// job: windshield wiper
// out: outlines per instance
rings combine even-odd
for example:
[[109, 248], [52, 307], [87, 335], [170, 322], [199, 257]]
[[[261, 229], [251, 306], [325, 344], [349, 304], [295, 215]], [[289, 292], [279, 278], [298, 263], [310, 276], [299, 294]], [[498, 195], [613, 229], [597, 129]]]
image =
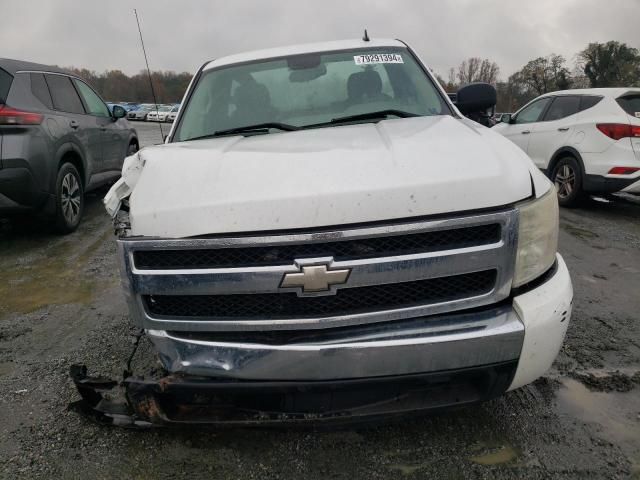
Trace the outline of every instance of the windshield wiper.
[[190, 138], [187, 140], [197, 140], [244, 133], [258, 133], [262, 132], [267, 133], [269, 129], [276, 129], [286, 131], [290, 131], [299, 130], [299, 127], [287, 124], [276, 122], [266, 122], [258, 124], [239, 127], [235, 127], [230, 129], [220, 130], [206, 135]]
[[305, 126], [304, 128], [312, 128], [327, 125], [333, 125], [355, 121], [366, 120], [383, 120], [390, 116], [394, 116], [403, 118], [423, 116], [418, 114], [401, 110], [393, 109], [386, 109], [377, 111], [335, 118], [327, 122]]

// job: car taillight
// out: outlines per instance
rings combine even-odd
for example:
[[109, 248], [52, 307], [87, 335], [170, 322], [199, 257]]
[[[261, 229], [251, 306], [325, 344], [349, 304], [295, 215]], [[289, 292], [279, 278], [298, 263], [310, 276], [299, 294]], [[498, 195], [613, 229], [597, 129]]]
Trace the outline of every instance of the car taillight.
[[640, 168], [632, 167], [614, 167], [607, 173], [609, 174], [624, 175], [629, 175], [634, 173], [640, 170]]
[[619, 140], [623, 138], [632, 137], [640, 137], [640, 126], [634, 126], [627, 124], [608, 124], [596, 124], [596, 127], [603, 133], [607, 136], [615, 140]]
[[43, 115], [36, 113], [18, 110], [5, 105], [0, 105], [0, 125], [34, 125], [41, 124], [43, 119]]

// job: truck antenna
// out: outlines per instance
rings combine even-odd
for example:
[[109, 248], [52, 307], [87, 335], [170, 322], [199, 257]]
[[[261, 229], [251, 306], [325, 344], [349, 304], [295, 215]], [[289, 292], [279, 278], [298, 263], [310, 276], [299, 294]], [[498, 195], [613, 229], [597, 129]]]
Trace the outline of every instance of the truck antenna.
[[368, 35], [367, 29], [364, 30], [364, 35], [362, 39], [363, 41], [368, 42], [370, 41], [370, 39]]
[[[144, 43], [137, 11], [135, 8], [134, 12], [139, 32], [143, 53], [145, 60], [149, 81], [152, 95], [156, 111], [156, 115], [158, 111], [158, 105], [153, 84], [147, 56], [145, 48]], [[158, 125], [160, 130], [161, 136], [162, 141], [164, 142], [164, 135], [161, 123], [162, 122], [158, 121]]]

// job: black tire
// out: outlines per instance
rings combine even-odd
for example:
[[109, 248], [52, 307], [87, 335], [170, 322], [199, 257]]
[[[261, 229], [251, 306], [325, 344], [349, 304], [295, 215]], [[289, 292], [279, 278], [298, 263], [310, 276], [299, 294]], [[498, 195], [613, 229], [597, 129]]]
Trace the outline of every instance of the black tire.
[[565, 207], [571, 208], [579, 206], [583, 201], [585, 197], [583, 189], [583, 173], [579, 163], [574, 157], [563, 157], [558, 161], [553, 170], [551, 175], [551, 179], [555, 184], [557, 192], [559, 205]]
[[84, 208], [84, 189], [81, 177], [78, 171], [74, 165], [70, 163], [64, 163], [61, 167], [58, 173], [56, 183], [55, 201], [56, 205], [55, 224], [56, 231], [60, 233], [65, 234], [75, 231], [80, 223]]
[[139, 148], [137, 142], [135, 141], [131, 141], [127, 149], [126, 156], [130, 156], [134, 154], [138, 151]]

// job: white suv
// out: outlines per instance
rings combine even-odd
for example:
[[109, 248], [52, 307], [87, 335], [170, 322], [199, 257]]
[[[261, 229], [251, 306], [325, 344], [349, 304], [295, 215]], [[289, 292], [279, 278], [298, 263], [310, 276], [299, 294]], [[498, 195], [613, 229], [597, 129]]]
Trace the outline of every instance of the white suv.
[[622, 191], [640, 194], [640, 88], [599, 88], [559, 91], [543, 95], [530, 102], [513, 115], [505, 114], [494, 130], [508, 138], [526, 152], [540, 169], [544, 170], [556, 184], [560, 204], [564, 206], [575, 206], [586, 193], [609, 193]]

